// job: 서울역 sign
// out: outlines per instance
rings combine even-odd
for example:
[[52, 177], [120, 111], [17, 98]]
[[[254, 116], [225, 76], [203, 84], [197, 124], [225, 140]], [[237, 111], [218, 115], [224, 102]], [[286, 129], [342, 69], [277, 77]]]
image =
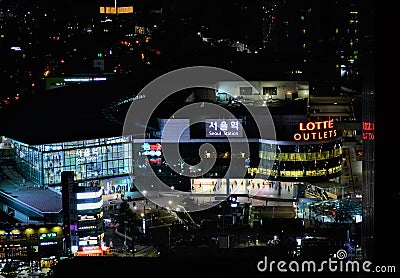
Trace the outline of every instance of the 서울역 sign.
[[99, 152], [99, 148], [97, 147], [93, 147], [95, 148], [88, 148], [76, 150], [76, 156], [77, 154], [76, 161], [79, 163], [83, 162], [87, 162], [96, 161], [98, 158]]
[[206, 137], [242, 137], [243, 135], [242, 126], [240, 120], [236, 119], [207, 119], [206, 122]]

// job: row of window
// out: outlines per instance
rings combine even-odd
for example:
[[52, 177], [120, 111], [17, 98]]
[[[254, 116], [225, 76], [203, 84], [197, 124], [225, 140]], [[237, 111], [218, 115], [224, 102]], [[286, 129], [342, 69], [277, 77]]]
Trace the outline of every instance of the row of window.
[[287, 161], [308, 161], [323, 160], [330, 159], [341, 156], [343, 152], [342, 148], [340, 148], [333, 150], [321, 151], [317, 152], [297, 153], [281, 153], [264, 151], [260, 151], [258, 156], [262, 159], [270, 160]]
[[325, 169], [302, 170], [283, 170], [271, 169], [262, 167], [256, 168], [249, 168], [248, 171], [251, 175], [259, 174], [267, 176], [288, 177], [294, 177], [292, 178], [301, 177], [323, 177], [327, 175], [333, 175], [341, 172], [342, 170], [341, 166], [335, 166], [337, 167], [333, 167]]
[[[277, 95], [277, 87], [263, 87], [262, 90], [263, 91], [262, 94], [265, 95]], [[239, 90], [239, 94], [242, 95], [252, 95], [253, 93], [253, 87], [240, 87]]]
[[116, 145], [104, 146], [99, 147], [95, 147], [54, 152], [46, 153], [43, 154], [43, 168], [50, 168], [62, 166], [80, 165], [92, 162], [110, 161], [119, 159], [128, 158], [132, 156], [131, 154], [132, 150], [130, 144], [120, 144]]
[[[59, 146], [52, 146], [54, 151], [40, 152], [35, 148], [19, 144], [15, 145], [19, 167], [35, 182], [45, 185], [60, 184], [62, 171], [74, 171], [76, 180], [81, 182], [87, 179], [96, 179], [131, 174], [133, 169], [132, 142], [121, 143], [121, 138], [113, 140], [118, 143], [106, 145], [93, 145], [105, 139], [98, 139], [90, 142], [80, 141], [79, 146], [85, 146], [85, 148], [76, 148], [64, 149], [60, 149], [62, 144], [65, 148], [67, 143], [63, 143]], [[260, 169], [265, 175], [276, 176], [279, 171], [281, 176], [292, 177], [322, 176], [326, 174], [318, 171], [325, 171], [329, 174], [341, 172], [341, 168], [339, 162], [343, 151], [339, 142], [309, 145], [278, 145], [262, 143], [254, 146], [254, 156], [260, 158], [265, 170]], [[205, 152], [203, 158], [235, 158], [248, 159], [249, 154], [242, 152], [231, 154], [228, 144], [217, 144], [217, 153]], [[145, 155], [149, 160], [151, 165], [162, 165], [162, 156], [156, 160], [149, 155]], [[209, 175], [216, 172], [226, 172], [224, 165], [213, 165], [221, 171], [210, 171]], [[196, 149], [196, 144], [188, 144], [185, 151]], [[193, 164], [198, 163], [196, 156], [186, 155], [185, 162], [191, 164], [186, 158], [196, 158]], [[266, 166], [270, 162], [279, 163], [279, 168]], [[248, 161], [245, 167], [249, 167]]]
[[[305, 161], [320, 160], [331, 159], [335, 157], [338, 157], [342, 155], [342, 148], [337, 148], [339, 149], [331, 150], [314, 152], [296, 153], [284, 153], [264, 151], [263, 150], [259, 151], [259, 157], [263, 159], [269, 160], [290, 161]], [[203, 155], [203, 158], [246, 158], [245, 153], [243, 152], [236, 154], [232, 154], [228, 152], [218, 153], [219, 154], [213, 153], [208, 152]]]
[[60, 167], [48, 168], [43, 170], [44, 176], [43, 180], [44, 184], [53, 184], [61, 182], [61, 171], [75, 171], [75, 179], [79, 181], [87, 179], [96, 178], [108, 177], [112, 176], [116, 176], [124, 174], [128, 175], [131, 171], [132, 165], [132, 160], [127, 158], [125, 159], [120, 159], [111, 161], [107, 161], [92, 163], [88, 163], [80, 165], [64, 166]]
[[53, 240], [57, 238], [58, 237], [57, 233], [53, 232], [51, 233], [45, 233], [35, 234], [37, 233], [26, 235], [28, 234], [23, 233], [15, 234], [0, 234], [0, 243], [16, 241], [25, 241], [29, 239], [30, 240], [48, 240], [52, 239]]

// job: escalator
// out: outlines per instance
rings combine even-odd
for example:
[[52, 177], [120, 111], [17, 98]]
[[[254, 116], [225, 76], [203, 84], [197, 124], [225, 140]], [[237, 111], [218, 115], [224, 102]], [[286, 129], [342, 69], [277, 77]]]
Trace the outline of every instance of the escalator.
[[177, 220], [181, 221], [182, 223], [191, 228], [198, 229], [200, 228], [200, 225], [196, 223], [190, 215], [186, 210], [186, 209], [182, 207], [179, 211], [175, 210], [176, 211], [171, 211]]

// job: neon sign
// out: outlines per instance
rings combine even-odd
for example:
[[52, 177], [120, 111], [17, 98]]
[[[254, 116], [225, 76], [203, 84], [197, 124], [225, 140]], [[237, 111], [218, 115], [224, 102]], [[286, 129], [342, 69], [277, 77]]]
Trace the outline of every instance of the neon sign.
[[228, 119], [224, 120], [218, 119], [207, 119], [206, 128], [206, 137], [242, 137], [243, 135], [241, 120], [235, 119]]
[[145, 143], [140, 147], [144, 150], [143, 151], [139, 151], [139, 155], [144, 156], [149, 156], [151, 157], [149, 160], [150, 164], [162, 165], [161, 164], [162, 160], [161, 155], [162, 157], [162, 145], [159, 143], [153, 144]]
[[141, 146], [144, 151], [139, 153], [141, 154], [139, 155], [154, 156], [158, 156], [158, 157], [162, 155], [162, 151], [161, 153], [162, 147], [160, 143], [153, 144], [145, 143], [142, 145]]
[[332, 120], [314, 122], [300, 123], [299, 124], [299, 132], [295, 133], [294, 136], [294, 140], [298, 141], [301, 140], [307, 141], [310, 140], [323, 140], [335, 137], [337, 136], [337, 132], [334, 128], [333, 122], [333, 118]]
[[365, 140], [374, 140], [374, 123], [372, 122], [362, 122], [362, 139]]
[[144, 143], [141, 147], [144, 149], [142, 150], [149, 151], [160, 151], [162, 148], [161, 144], [159, 143], [154, 144]]

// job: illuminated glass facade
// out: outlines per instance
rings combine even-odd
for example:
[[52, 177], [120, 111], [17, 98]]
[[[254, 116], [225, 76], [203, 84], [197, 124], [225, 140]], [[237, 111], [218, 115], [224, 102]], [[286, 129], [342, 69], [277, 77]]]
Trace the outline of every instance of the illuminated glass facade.
[[[133, 152], [134, 140], [128, 136], [117, 137], [38, 145], [31, 146], [14, 140], [12, 142], [18, 167], [27, 178], [42, 186], [50, 186], [60, 190], [61, 182], [61, 172], [66, 171], [74, 171], [75, 181], [87, 186], [99, 186], [104, 189], [104, 194], [117, 193], [123, 193], [133, 188], [133, 184], [130, 176], [133, 172]], [[327, 140], [305, 141], [275, 141], [253, 138], [250, 149], [252, 153], [248, 154], [230, 154], [229, 143], [223, 143], [216, 139], [210, 138], [201, 140], [202, 142], [191, 141], [183, 143], [181, 150], [186, 162], [193, 165], [197, 163], [193, 150], [198, 150], [201, 144], [207, 142], [216, 146], [219, 154], [203, 154], [202, 159], [217, 157], [216, 165], [205, 176], [217, 178], [222, 178], [226, 172], [231, 158], [248, 159], [252, 162], [242, 164], [247, 168], [247, 179], [259, 174], [267, 180], [294, 182], [309, 181], [321, 181], [339, 177], [342, 173], [342, 159], [343, 153], [341, 137], [335, 136]], [[189, 185], [189, 181], [172, 171], [165, 163], [160, 145], [160, 150], [143, 150], [143, 142], [139, 142], [136, 147], [148, 160], [154, 172], [167, 183], [176, 184], [182, 184], [182, 191]], [[148, 139], [149, 148], [155, 146], [161, 142], [156, 139]], [[183, 174], [190, 176], [193, 169], [184, 169]]]
[[[142, 156], [147, 158], [152, 169], [165, 183], [184, 191], [190, 191], [190, 177], [196, 169], [192, 168], [183, 168], [180, 174], [173, 171], [165, 162], [162, 152], [163, 147], [157, 139], [146, 139], [149, 150], [145, 149], [143, 142], [137, 142], [127, 135], [123, 137], [117, 137], [31, 146], [16, 141], [12, 141], [19, 169], [30, 179], [42, 186], [51, 186], [57, 189], [61, 189], [61, 172], [66, 171], [74, 171], [75, 181], [85, 186], [100, 186], [103, 190], [103, 194], [123, 193], [134, 188], [130, 174], [137, 175], [133, 171], [133, 146]], [[187, 163], [194, 165], [198, 163], [192, 150], [198, 150], [202, 143], [208, 142], [214, 145], [219, 152], [215, 154], [205, 152], [200, 159], [217, 158], [216, 163], [202, 178], [223, 178], [230, 164], [231, 159], [248, 161], [237, 163], [247, 168], [246, 178], [252, 178], [257, 176], [266, 180], [289, 182], [313, 182], [330, 180], [341, 176], [343, 152], [341, 138], [336, 136], [329, 140], [317, 141], [273, 141], [261, 139], [250, 139], [250, 154], [231, 154], [228, 142], [224, 143], [220, 140], [211, 138], [181, 144], [182, 156]], [[170, 163], [179, 164], [179, 160]]]
[[75, 188], [76, 192], [76, 216], [74, 220], [77, 220], [76, 226], [77, 228], [77, 236], [79, 239], [77, 246], [72, 246], [74, 251], [76, 247], [78, 251], [87, 251], [88, 246], [91, 251], [93, 247], [99, 247], [103, 246], [103, 239], [104, 235], [103, 226], [103, 208], [102, 189], [99, 187], [88, 187], [78, 186]]
[[50, 186], [59, 188], [61, 184], [61, 172], [66, 171], [74, 171], [75, 175], [75, 180], [80, 183], [99, 183], [108, 192], [114, 192], [128, 190], [131, 185], [129, 174], [131, 172], [132, 162], [131, 156], [132, 152], [131, 137], [122, 136], [116, 137], [48, 144], [38, 145], [29, 145], [10, 139], [15, 152], [15, 157], [18, 167], [25, 177], [41, 186]]
[[32, 258], [32, 254], [36, 253], [40, 256], [47, 257], [55, 254], [59, 254], [59, 250], [62, 250], [63, 235], [61, 226], [46, 225], [40, 226], [31, 224], [27, 227], [19, 228], [10, 228], [0, 229], [0, 262], [12, 259], [27, 260]]
[[[155, 111], [154, 122], [148, 123], [149, 129], [145, 139], [134, 139], [130, 136], [124, 136], [29, 146], [20, 142], [12, 141], [18, 168], [30, 180], [42, 186], [61, 187], [61, 172], [66, 171], [73, 171], [75, 181], [85, 186], [99, 186], [104, 190], [104, 194], [124, 192], [134, 188], [132, 178], [145, 173], [134, 173], [136, 164], [137, 169], [150, 169], [166, 183], [185, 191], [190, 190], [191, 180], [199, 170], [194, 167], [182, 167], [198, 164], [201, 159], [216, 159], [212, 169], [201, 178], [223, 178], [229, 167], [231, 178], [235, 178], [231, 167], [245, 167], [245, 178], [253, 178], [257, 175], [266, 180], [289, 182], [308, 182], [327, 181], [341, 176], [343, 160], [342, 138], [334, 119], [311, 119], [308, 115], [308, 88], [302, 89], [305, 82], [287, 82], [279, 83], [253, 82], [258, 89], [266, 88], [265, 92], [275, 92], [275, 86], [278, 98], [274, 101], [251, 102], [259, 95], [246, 95], [235, 102], [226, 104], [218, 102], [235, 116], [222, 118], [218, 112], [198, 115], [198, 123], [191, 123], [191, 119], [171, 118], [162, 111]], [[273, 120], [275, 134], [268, 139], [260, 138], [258, 124], [241, 103], [241, 101], [252, 103], [253, 113], [264, 116], [267, 103]], [[177, 130], [184, 130], [179, 140], [179, 144], [182, 159], [166, 163], [163, 152], [168, 143], [160, 138], [174, 138], [173, 133]], [[230, 92], [232, 98], [239, 98], [241, 85], [234, 82], [222, 82], [218, 84], [218, 92]], [[249, 145], [249, 153], [230, 150], [230, 138]], [[199, 155], [198, 151], [203, 143], [213, 144], [218, 153], [207, 153]], [[279, 100], [286, 95], [288, 89], [295, 91], [302, 98]], [[119, 103], [118, 107], [123, 111], [132, 99]], [[170, 168], [172, 164], [181, 166], [179, 173]], [[161, 106], [170, 106], [172, 110], [176, 104], [167, 101]], [[233, 158], [238, 163], [229, 163]], [[165, 127], [168, 119], [168, 128]]]
[[259, 155], [261, 160], [259, 169], [250, 168], [248, 172], [257, 173], [267, 177], [271, 180], [292, 181], [317, 181], [337, 177], [342, 174], [342, 157], [343, 151], [340, 138], [334, 141], [315, 144], [301, 144], [293, 142], [282, 142], [277, 145], [273, 143], [261, 143]]
[[[343, 150], [340, 136], [329, 141], [321, 142], [308, 142], [272, 141], [259, 139], [251, 140], [249, 147], [250, 153], [231, 153], [229, 142], [224, 142], [211, 139], [207, 139], [201, 143], [186, 143], [180, 144], [181, 155], [188, 164], [196, 165], [201, 160], [216, 159], [212, 168], [201, 178], [212, 178], [223, 179], [229, 167], [234, 167], [241, 165], [247, 168], [246, 178], [252, 178], [257, 176], [266, 180], [289, 182], [312, 182], [325, 181], [339, 177], [343, 170], [342, 166]], [[197, 171], [196, 166], [182, 167], [179, 174], [172, 170], [163, 158], [162, 153], [159, 154], [155, 153], [147, 153], [148, 165], [142, 161], [142, 168], [151, 166], [152, 170], [165, 182], [176, 187], [178, 185], [177, 189], [184, 190], [184, 187], [180, 187], [178, 183], [184, 183], [184, 177], [189, 177], [195, 175]], [[206, 152], [196, 157], [196, 152], [203, 143], [208, 143], [213, 145], [217, 151], [213, 153]], [[158, 144], [158, 140], [147, 140], [149, 145], [153, 145]], [[177, 160], [168, 162], [171, 164], [180, 165], [181, 161]], [[137, 144], [136, 148], [141, 150], [141, 144]], [[167, 147], [168, 143], [164, 143], [162, 147]], [[232, 175], [231, 178], [239, 178]]]

